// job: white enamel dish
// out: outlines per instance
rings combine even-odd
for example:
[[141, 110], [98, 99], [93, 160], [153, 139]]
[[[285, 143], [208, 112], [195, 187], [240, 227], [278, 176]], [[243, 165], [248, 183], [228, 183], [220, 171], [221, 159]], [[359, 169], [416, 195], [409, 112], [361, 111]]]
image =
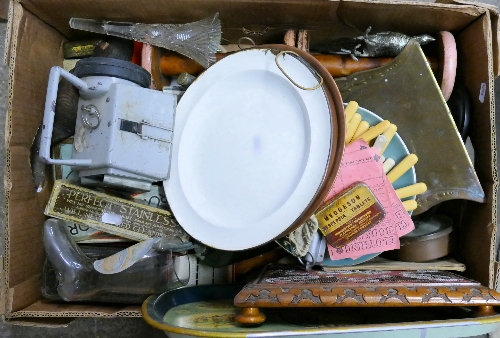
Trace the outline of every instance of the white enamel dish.
[[[252, 49], [239, 52], [226, 57], [208, 69], [191, 85], [182, 98], [177, 108], [173, 141], [170, 180], [163, 182], [170, 206], [180, 225], [194, 238], [208, 246], [223, 250], [242, 250], [258, 246], [273, 240], [291, 228], [317, 196], [324, 182], [331, 162], [333, 138], [337, 137], [332, 126], [331, 97], [324, 85], [315, 90], [302, 90], [294, 85], [277, 66], [274, 54], [268, 49]], [[305, 87], [314, 87], [319, 83], [319, 77], [313, 68], [295, 55], [287, 54], [278, 57], [280, 66], [296, 82]]]

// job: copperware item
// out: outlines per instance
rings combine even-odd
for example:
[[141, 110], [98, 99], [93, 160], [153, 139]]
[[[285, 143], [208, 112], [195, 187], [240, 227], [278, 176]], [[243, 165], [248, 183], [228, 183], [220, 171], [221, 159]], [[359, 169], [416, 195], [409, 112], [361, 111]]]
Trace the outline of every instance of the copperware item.
[[339, 167], [344, 148], [345, 124], [342, 100], [329, 73], [310, 55], [298, 49], [281, 45], [269, 45], [238, 52], [211, 67], [187, 89], [177, 108], [170, 178], [164, 182], [165, 191], [174, 215], [188, 233], [199, 242], [216, 249], [232, 251], [244, 250], [259, 246], [289, 233], [304, 223], [319, 207], [329, 191]]
[[[428, 190], [417, 197], [418, 208], [412, 214], [417, 215], [446, 200], [465, 199], [483, 203], [485, 199], [485, 194], [450, 113], [437, 82], [433, 75], [418, 43], [411, 41], [399, 56], [389, 64], [376, 70], [371, 70], [335, 80], [345, 101], [357, 101], [359, 105], [372, 111], [381, 112], [382, 117], [397, 125], [399, 133], [405, 137], [405, 141], [411, 153], [418, 154], [419, 161], [415, 166], [419, 181], [426, 183]], [[391, 98], [381, 101], [380, 97]]]

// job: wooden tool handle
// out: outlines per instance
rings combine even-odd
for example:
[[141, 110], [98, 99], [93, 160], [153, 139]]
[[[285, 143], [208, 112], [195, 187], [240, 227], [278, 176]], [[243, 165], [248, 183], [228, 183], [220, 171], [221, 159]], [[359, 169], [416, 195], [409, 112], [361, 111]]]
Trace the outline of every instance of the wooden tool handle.
[[[160, 66], [161, 72], [163, 76], [177, 76], [183, 72], [186, 72], [192, 75], [197, 76], [206, 69], [195, 61], [189, 58], [176, 53], [172, 53], [168, 52], [163, 54], [160, 60]], [[225, 56], [230, 55], [230, 53], [217, 53], [216, 56], [217, 62]]]
[[402, 203], [406, 211], [410, 211], [415, 210], [418, 206], [417, 202], [414, 200], [405, 200], [407, 201], [403, 201]]
[[346, 107], [345, 106], [344, 112], [346, 120], [346, 123], [349, 123], [352, 118], [356, 112], [359, 107], [359, 104], [355, 101], [350, 101]]
[[427, 191], [427, 187], [425, 183], [421, 182], [420, 182], [401, 188], [395, 190], [398, 197], [401, 199], [416, 195], [421, 194]]
[[409, 154], [397, 165], [387, 174], [387, 177], [390, 183], [393, 183], [399, 178], [407, 171], [418, 162], [418, 157], [414, 154]]
[[356, 113], [355, 113], [348, 124], [347, 130], [346, 133], [345, 143], [346, 145], [349, 144], [358, 127], [360, 123], [362, 118], [360, 114]]
[[315, 54], [314, 56], [328, 71], [333, 77], [342, 77], [347, 76], [356, 72], [375, 68], [383, 66], [387, 64], [394, 59], [389, 57], [377, 58], [359, 58], [359, 61], [353, 60], [350, 56], [346, 55]]
[[370, 127], [367, 121], [361, 121], [356, 130], [351, 140], [355, 140], [359, 138], [359, 136], [366, 132]]
[[387, 139], [387, 141], [385, 145], [381, 150], [381, 153], [382, 155], [391, 141], [397, 130], [397, 126], [393, 124], [392, 123], [389, 127], [383, 134]]
[[383, 120], [383, 121], [374, 126], [369, 129], [364, 133], [358, 137], [358, 139], [362, 139], [367, 143], [374, 139], [379, 135], [383, 133], [388, 129], [391, 124], [388, 120]]
[[[353, 73], [378, 67], [385, 65], [394, 59], [389, 57], [383, 58], [359, 58], [359, 62], [354, 60], [349, 56], [345, 55], [312, 54], [328, 71], [334, 77], [340, 77], [349, 75]], [[160, 68], [163, 76], [177, 76], [184, 71], [195, 76], [199, 75], [205, 68], [193, 60], [179, 54], [167, 52], [160, 58]], [[430, 59], [431, 67], [433, 71], [437, 71], [437, 61], [434, 59]], [[216, 56], [217, 61], [231, 54], [229, 53], [217, 53]]]

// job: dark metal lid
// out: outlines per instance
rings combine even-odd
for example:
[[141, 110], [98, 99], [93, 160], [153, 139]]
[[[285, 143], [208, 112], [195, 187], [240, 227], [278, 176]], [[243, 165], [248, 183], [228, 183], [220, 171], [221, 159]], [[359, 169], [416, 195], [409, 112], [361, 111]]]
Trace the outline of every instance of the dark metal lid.
[[101, 57], [92, 57], [84, 59], [77, 62], [73, 70], [74, 75], [80, 78], [91, 76], [106, 76], [119, 78], [133, 82], [145, 88], [149, 88], [151, 83], [151, 74], [143, 68], [130, 62], [113, 58]]
[[453, 223], [452, 219], [446, 216], [442, 215], [434, 215], [427, 220], [419, 222], [415, 224], [415, 230], [401, 237], [400, 240], [402, 245], [416, 242], [425, 241], [438, 238], [447, 235], [451, 233], [453, 229]]

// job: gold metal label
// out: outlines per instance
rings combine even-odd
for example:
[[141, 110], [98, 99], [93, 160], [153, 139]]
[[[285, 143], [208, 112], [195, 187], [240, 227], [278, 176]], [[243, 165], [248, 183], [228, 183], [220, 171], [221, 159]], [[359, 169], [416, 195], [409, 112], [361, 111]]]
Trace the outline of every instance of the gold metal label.
[[380, 222], [385, 218], [385, 211], [383, 207], [369, 188], [363, 183], [357, 183], [344, 191], [331, 202], [316, 213], [316, 218], [318, 222], [320, 230], [331, 245], [336, 248], [341, 247], [352, 241], [371, 228]]
[[[119, 236], [139, 241], [155, 237], [175, 237], [187, 241], [189, 236], [180, 226], [168, 211], [144, 205], [81, 187], [62, 181], [56, 181], [45, 211], [45, 215], [82, 224]], [[107, 219], [119, 220], [118, 222], [108, 221]]]

